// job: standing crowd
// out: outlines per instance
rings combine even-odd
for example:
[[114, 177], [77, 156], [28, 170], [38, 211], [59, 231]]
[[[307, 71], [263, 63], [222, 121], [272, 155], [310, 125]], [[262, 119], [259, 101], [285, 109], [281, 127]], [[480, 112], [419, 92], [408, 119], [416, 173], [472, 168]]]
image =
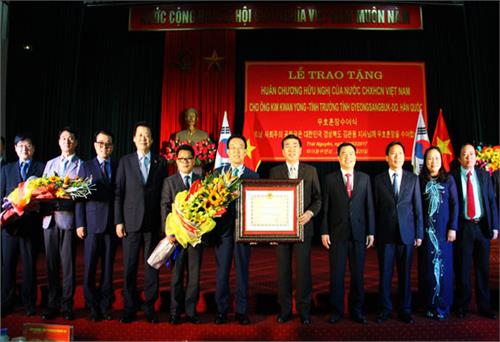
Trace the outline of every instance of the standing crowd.
[[[492, 180], [488, 173], [476, 167], [476, 151], [470, 143], [462, 145], [458, 159], [460, 167], [448, 174], [444, 170], [440, 148], [433, 146], [425, 151], [423, 171], [418, 176], [403, 169], [405, 150], [401, 142], [391, 142], [386, 149], [387, 170], [371, 179], [369, 175], [356, 170], [356, 146], [348, 142], [340, 144], [337, 150], [340, 169], [328, 175], [322, 187], [315, 168], [300, 161], [302, 142], [298, 136], [288, 135], [280, 142], [285, 162], [271, 169], [269, 179], [301, 179], [303, 183], [303, 211], [297, 221], [304, 226], [304, 242], [276, 244], [279, 313], [276, 322], [283, 324], [292, 319], [293, 293], [302, 325], [311, 324], [312, 280], [310, 255], [314, 230], [313, 217], [320, 225], [321, 243], [328, 250], [330, 265], [330, 323], [335, 324], [344, 317], [344, 281], [346, 264], [350, 270], [348, 312], [352, 320], [361, 324], [368, 323], [364, 313], [364, 267], [367, 248], [376, 247], [379, 267], [379, 312], [376, 319], [379, 324], [391, 318], [393, 311], [391, 291], [394, 265], [397, 271], [398, 319], [412, 324], [411, 272], [414, 250], [418, 258], [418, 285], [426, 317], [438, 320], [446, 319], [453, 305], [459, 318], [467, 316], [472, 296], [471, 269], [474, 265], [477, 309], [480, 315], [494, 319], [489, 289], [490, 241], [498, 238], [499, 217]], [[41, 318], [49, 321], [60, 315], [67, 320], [74, 320], [76, 238], [84, 240], [84, 297], [91, 321], [112, 320], [111, 307], [114, 300], [113, 269], [117, 245], [122, 242], [124, 274], [122, 323], [134, 322], [140, 309], [149, 323], [158, 323], [155, 307], [159, 292], [159, 271], [146, 262], [160, 240], [165, 237], [175, 244], [176, 237], [163, 228], [177, 193], [188, 189], [200, 176], [194, 172], [195, 154], [191, 145], [181, 145], [176, 152], [177, 173], [168, 176], [166, 160], [150, 151], [154, 140], [151, 129], [146, 122], [138, 122], [133, 129], [133, 141], [137, 150], [122, 157], [117, 164], [111, 157], [114, 145], [113, 134], [105, 129], [94, 134], [95, 158], [84, 162], [75, 154], [78, 143], [76, 132], [68, 126], [60, 130], [58, 137], [61, 154], [45, 164], [34, 160], [35, 145], [29, 136], [17, 135], [13, 141], [18, 160], [10, 163], [1, 162], [0, 195], [3, 199], [22, 182], [32, 176], [91, 177], [96, 189], [87, 200], [61, 201], [49, 210], [27, 212], [16, 221], [1, 228], [2, 260], [1, 306], [3, 316], [12, 312], [16, 303], [16, 267], [20, 256], [23, 264], [20, 296], [27, 316], [36, 315], [37, 276], [36, 263], [36, 236], [42, 229], [45, 250], [48, 286], [48, 302]], [[210, 243], [214, 245], [216, 262], [216, 324], [226, 324], [230, 307], [230, 271], [234, 256], [236, 279], [234, 318], [241, 325], [249, 324], [248, 305], [248, 281], [251, 246], [247, 243], [235, 243], [236, 204], [232, 203], [209, 235]], [[193, 324], [201, 323], [196, 311], [200, 291], [199, 283], [204, 247], [201, 243], [195, 247], [179, 248], [171, 275], [170, 324], [180, 324], [185, 320]], [[213, 172], [229, 172], [243, 179], [257, 179], [260, 175], [243, 165], [248, 141], [242, 135], [232, 135], [227, 142], [230, 164]], [[141, 248], [144, 267], [144, 301], [136, 284]]]

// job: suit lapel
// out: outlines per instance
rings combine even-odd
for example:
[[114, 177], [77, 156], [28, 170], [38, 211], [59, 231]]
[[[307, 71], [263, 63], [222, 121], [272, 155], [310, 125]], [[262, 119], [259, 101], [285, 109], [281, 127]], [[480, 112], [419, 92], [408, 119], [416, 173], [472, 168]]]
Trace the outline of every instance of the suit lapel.
[[386, 171], [385, 174], [384, 178], [383, 176], [384, 182], [384, 184], [387, 189], [389, 193], [393, 195], [392, 197], [394, 198], [394, 194], [393, 187], [391, 183], [390, 176], [388, 171]]
[[342, 192], [342, 193], [348, 200], [348, 196], [346, 186], [344, 182], [342, 172], [339, 170], [336, 174], [334, 179], [337, 183], [337, 186], [343, 189]]
[[403, 197], [407, 191], [407, 190], [410, 186], [409, 180], [409, 176], [407, 172], [403, 171], [402, 173], [402, 177], [399, 191], [398, 196], [398, 201], [399, 203], [399, 199]]
[[100, 166], [99, 160], [96, 158], [95, 157], [92, 164], [93, 170], [92, 174], [97, 176], [94, 178], [97, 180], [103, 179], [106, 183], [108, 182], [107, 177], [104, 177], [103, 173], [102, 175], [102, 170]]
[[[298, 178], [300, 179], [304, 179], [305, 177], [304, 178], [305, 174], [305, 171], [303, 167], [303, 164], [299, 162], [298, 169]], [[286, 168], [287, 170], [287, 175], [288, 173], [288, 169]], [[286, 164], [284, 165], [286, 166]]]

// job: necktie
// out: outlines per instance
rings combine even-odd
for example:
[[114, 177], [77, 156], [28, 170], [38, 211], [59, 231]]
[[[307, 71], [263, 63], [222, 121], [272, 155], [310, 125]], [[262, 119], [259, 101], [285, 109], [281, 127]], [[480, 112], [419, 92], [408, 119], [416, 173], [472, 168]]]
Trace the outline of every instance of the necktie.
[[147, 160], [148, 160], [147, 156], [143, 156], [141, 160], [140, 165], [141, 172], [143, 180], [143, 184], [146, 184], [147, 182], [148, 175], [147, 164]]
[[184, 178], [184, 182], [187, 189], [190, 189], [191, 184], [190, 179], [190, 178], [187, 174]]
[[467, 176], [467, 215], [471, 220], [475, 218], [475, 205], [474, 194], [471, 179], [472, 173], [468, 171]]
[[398, 195], [398, 181], [397, 179], [398, 175], [399, 174], [395, 173], [393, 175], [393, 189], [395, 198], [397, 201]]
[[21, 162], [21, 176], [23, 181], [25, 181], [27, 177], [28, 165], [28, 163], [26, 162]]
[[103, 161], [101, 164], [101, 170], [104, 177], [108, 179], [110, 178], [110, 176], [108, 172], [108, 161]]
[[289, 177], [289, 178], [294, 179], [298, 178], [297, 177], [296, 170], [295, 166], [291, 166], [290, 169], [289, 174], [290, 172]]
[[60, 175], [61, 176], [65, 176], [66, 174], [67, 169], [69, 162], [69, 160], [65, 158], [62, 163], [62, 166], [60, 172], [61, 170]]
[[352, 197], [352, 191], [351, 178], [351, 174], [345, 174], [346, 178], [346, 188], [349, 199], [350, 198]]
[[238, 175], [238, 168], [233, 168], [232, 171], [232, 175], [235, 177], [239, 176]]

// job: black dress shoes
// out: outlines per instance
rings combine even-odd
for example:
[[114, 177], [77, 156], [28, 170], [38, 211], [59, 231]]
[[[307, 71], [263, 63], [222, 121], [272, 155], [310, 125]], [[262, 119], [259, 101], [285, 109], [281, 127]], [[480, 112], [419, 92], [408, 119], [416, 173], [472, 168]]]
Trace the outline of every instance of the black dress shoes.
[[96, 322], [101, 321], [103, 318], [100, 312], [93, 310], [92, 310], [88, 318], [89, 321]]
[[111, 312], [106, 310], [102, 312], [102, 317], [103, 319], [108, 321], [113, 320], [113, 315], [112, 317]]
[[331, 324], [335, 324], [339, 322], [340, 320], [341, 322], [342, 316], [338, 314], [332, 314], [330, 317], [328, 322]]
[[457, 312], [456, 313], [457, 317], [461, 319], [466, 317], [467, 315], [467, 311], [464, 309], [457, 309]]
[[426, 317], [432, 319], [440, 321], [444, 320], [446, 318], [445, 315], [438, 312], [434, 309], [433, 309], [426, 311]]
[[382, 323], [389, 319], [391, 316], [392, 315], [388, 312], [385, 311], [378, 314], [376, 319], [377, 323]]
[[227, 323], [227, 314], [225, 313], [218, 313], [215, 318], [214, 322], [216, 323], [214, 324], [223, 324]]
[[134, 313], [124, 313], [120, 320], [121, 323], [123, 323], [127, 324], [132, 322], [136, 320], [136, 314]]
[[291, 314], [287, 314], [285, 315], [278, 315], [277, 318], [277, 322], [281, 324], [285, 323], [292, 319], [292, 315]]
[[175, 325], [177, 325], [181, 323], [181, 319], [180, 315], [175, 314], [171, 314], [173, 315], [170, 315], [169, 319], [169, 323]]
[[308, 316], [304, 316], [302, 317], [301, 318], [301, 323], [304, 325], [309, 325], [313, 322], [311, 322], [311, 318]]
[[32, 316], [36, 315], [36, 311], [34, 307], [30, 307], [26, 308], [25, 312], [25, 316]]
[[398, 316], [399, 320], [405, 323], [410, 324], [414, 323], [414, 321], [412, 317], [409, 313], [403, 313]]
[[68, 310], [66, 310], [62, 312], [62, 315], [65, 320], [74, 320], [74, 314], [72, 310], [70, 309]]
[[201, 322], [201, 321], [198, 315], [194, 315], [192, 316], [188, 316], [186, 317], [187, 321], [193, 324], [200, 324]]
[[361, 324], [367, 324], [368, 322], [366, 318], [362, 315], [352, 315], [351, 318], [354, 322]]
[[150, 311], [145, 313], [146, 321], [148, 321], [150, 323], [155, 324], [159, 322], [158, 316], [157, 315], [154, 311]]
[[489, 310], [481, 310], [480, 312], [479, 310], [479, 315], [483, 317], [485, 317], [491, 319], [496, 319], [497, 317], [496, 313], [493, 312]]
[[57, 310], [53, 308], [50, 308], [48, 309], [42, 313], [41, 318], [44, 320], [52, 320], [56, 318], [58, 313], [58, 311]]
[[249, 318], [246, 314], [236, 313], [235, 314], [235, 320], [241, 325], [246, 325], [250, 324], [250, 322]]

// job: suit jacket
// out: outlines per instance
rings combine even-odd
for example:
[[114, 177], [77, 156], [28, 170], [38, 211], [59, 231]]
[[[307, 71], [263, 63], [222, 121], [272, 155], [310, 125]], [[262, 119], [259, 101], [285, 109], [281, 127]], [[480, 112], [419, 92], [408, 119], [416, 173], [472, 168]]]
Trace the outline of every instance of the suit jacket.
[[83, 200], [77, 201], [75, 205], [75, 215], [76, 227], [86, 227], [89, 234], [95, 234], [104, 233], [107, 227], [110, 227], [114, 221], [114, 198], [116, 167], [116, 163], [111, 162], [111, 180], [103, 174], [97, 157], [83, 163], [78, 175], [83, 178], [92, 177], [92, 183], [95, 187], [94, 191], [87, 199]]
[[322, 203], [323, 207], [323, 219], [321, 227], [321, 234], [330, 234], [334, 240], [348, 240], [352, 237], [356, 241], [365, 241], [367, 235], [375, 235], [375, 218], [370, 177], [364, 173], [356, 171], [353, 172], [354, 180], [351, 199], [348, 196], [341, 170], [330, 174], [326, 177]]
[[[178, 171], [177, 173], [164, 179], [162, 188], [161, 201], [161, 216], [162, 228], [165, 224], [165, 222], [168, 215], [172, 210], [172, 205], [175, 200], [175, 196], [180, 192], [185, 190], [189, 190], [185, 185], [184, 181], [180, 173]], [[191, 181], [193, 182], [201, 178], [199, 175], [193, 172]]]
[[376, 215], [376, 232], [377, 240], [382, 243], [395, 243], [395, 237], [398, 233], [402, 242], [407, 245], [414, 244], [415, 239], [423, 239], [423, 216], [419, 181], [417, 176], [405, 170], [403, 170], [397, 203], [395, 199], [393, 189], [388, 171], [386, 171], [376, 176], [374, 180], [374, 200]]
[[161, 194], [163, 182], [167, 175], [167, 168], [165, 159], [157, 155], [151, 154], [150, 170], [146, 184], [143, 184], [137, 151], [124, 156], [120, 159], [116, 174], [115, 205], [115, 224], [125, 224], [125, 232], [138, 232], [142, 228], [151, 229], [161, 232], [161, 215], [160, 206]]
[[[298, 172], [298, 179], [303, 179], [304, 183], [303, 185], [304, 195], [304, 211], [311, 210], [316, 217], [321, 209], [321, 191], [318, 176], [315, 168], [307, 164], [299, 163]], [[285, 163], [273, 167], [270, 171], [269, 179], [289, 179], [287, 164]], [[314, 233], [313, 219], [304, 226], [304, 233], [305, 237], [312, 237]]]
[[[23, 180], [22, 180], [19, 161], [15, 161], [4, 165], [1, 169], [0, 176], [0, 199], [2, 199], [9, 195]], [[19, 219], [6, 226], [7, 231], [12, 235], [18, 233], [27, 233], [31, 229], [33, 229], [33, 225], [37, 225], [39, 228], [40, 220], [39, 222], [40, 216], [31, 212], [27, 212]], [[32, 160], [29, 168], [27, 171], [27, 176], [28, 178], [32, 176], [38, 177], [42, 176], [45, 165], [44, 163]]]
[[[54, 220], [57, 225], [62, 229], [74, 229], [74, 206], [73, 202], [65, 203], [65, 207], [56, 208], [52, 215], [44, 217], [43, 228], [48, 228]], [[83, 162], [78, 156], [74, 155], [72, 161], [67, 167], [65, 175], [60, 175], [61, 177], [68, 176], [72, 178], [77, 177], [80, 168]], [[55, 173], [59, 174], [60, 165], [62, 157], [61, 155], [48, 161], [43, 172], [44, 176], [51, 176]]]
[[[483, 215], [487, 219], [481, 221], [481, 229], [484, 236], [489, 239], [493, 236], [493, 230], [498, 230], [499, 226], [498, 209], [496, 204], [495, 195], [490, 176], [487, 172], [479, 168], [475, 168], [475, 170], [479, 184], [482, 202]], [[460, 221], [464, 220], [464, 209], [463, 190], [460, 171], [460, 167], [452, 171], [451, 173], [455, 180], [458, 189], [459, 205], [459, 215]]]

